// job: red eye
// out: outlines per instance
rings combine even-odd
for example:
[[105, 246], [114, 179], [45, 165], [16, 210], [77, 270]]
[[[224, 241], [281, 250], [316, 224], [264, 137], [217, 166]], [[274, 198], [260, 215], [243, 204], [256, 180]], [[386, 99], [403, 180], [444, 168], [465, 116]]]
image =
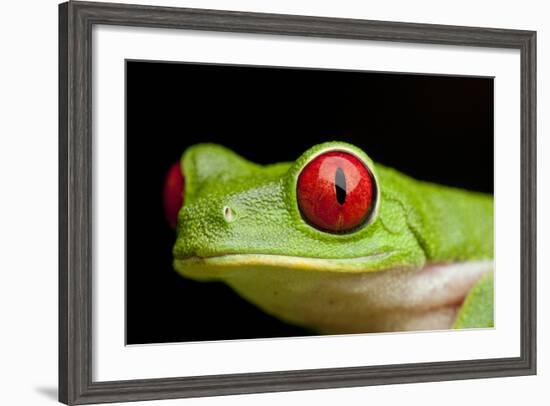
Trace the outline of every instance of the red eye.
[[304, 218], [312, 225], [319, 229], [336, 233], [345, 233], [357, 228], [367, 221], [372, 211], [376, 197], [376, 186], [369, 170], [361, 160], [352, 154], [341, 151], [333, 151], [322, 154], [311, 161], [302, 171], [298, 178], [297, 187], [297, 198], [299, 207]]
[[179, 161], [171, 166], [166, 175], [164, 182], [163, 199], [165, 215], [166, 218], [172, 228], [176, 228], [178, 213], [183, 204], [184, 182], [184, 178]]

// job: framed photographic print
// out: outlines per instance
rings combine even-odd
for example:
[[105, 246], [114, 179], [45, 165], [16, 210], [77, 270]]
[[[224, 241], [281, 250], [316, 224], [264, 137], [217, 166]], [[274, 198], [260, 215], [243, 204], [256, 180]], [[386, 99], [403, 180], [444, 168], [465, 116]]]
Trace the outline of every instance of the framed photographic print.
[[74, 404], [202, 396], [534, 374], [536, 370], [535, 139], [535, 32], [526, 31], [99, 3], [69, 2], [60, 5], [60, 340], [60, 402]]

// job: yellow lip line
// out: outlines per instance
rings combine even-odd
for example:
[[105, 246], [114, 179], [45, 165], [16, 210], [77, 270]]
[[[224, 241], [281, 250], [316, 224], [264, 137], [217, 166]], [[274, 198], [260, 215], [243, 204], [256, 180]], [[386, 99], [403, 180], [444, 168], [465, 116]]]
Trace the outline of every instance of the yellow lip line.
[[347, 258], [342, 259], [338, 258], [319, 258], [303, 257], [268, 254], [231, 254], [207, 257], [191, 257], [175, 260], [181, 265], [194, 265], [234, 267], [253, 266], [261, 266], [282, 267], [294, 269], [312, 270], [343, 271], [369, 271], [369, 269], [365, 269], [365, 264], [384, 259], [393, 254], [393, 251], [386, 253], [379, 253], [361, 257]]

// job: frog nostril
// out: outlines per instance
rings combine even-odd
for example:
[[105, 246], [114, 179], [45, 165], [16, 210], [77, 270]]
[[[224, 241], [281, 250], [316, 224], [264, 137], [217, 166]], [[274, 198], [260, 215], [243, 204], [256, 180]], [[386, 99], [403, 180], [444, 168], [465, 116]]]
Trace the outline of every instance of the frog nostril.
[[224, 206], [223, 211], [223, 215], [225, 219], [227, 222], [231, 222], [235, 219], [235, 215], [233, 210], [228, 206]]

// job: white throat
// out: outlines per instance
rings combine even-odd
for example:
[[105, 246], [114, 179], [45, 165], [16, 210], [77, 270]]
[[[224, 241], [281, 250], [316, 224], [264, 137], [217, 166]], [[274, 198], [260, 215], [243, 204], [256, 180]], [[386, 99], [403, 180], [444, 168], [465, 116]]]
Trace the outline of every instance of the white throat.
[[241, 295], [267, 312], [288, 322], [313, 328], [324, 333], [339, 334], [375, 332], [447, 329], [451, 327], [459, 307], [470, 290], [483, 274], [492, 271], [494, 266], [492, 259], [444, 264], [431, 263], [419, 269], [393, 269], [387, 271], [360, 273], [320, 272], [268, 267], [253, 267], [234, 270], [222, 278]]

